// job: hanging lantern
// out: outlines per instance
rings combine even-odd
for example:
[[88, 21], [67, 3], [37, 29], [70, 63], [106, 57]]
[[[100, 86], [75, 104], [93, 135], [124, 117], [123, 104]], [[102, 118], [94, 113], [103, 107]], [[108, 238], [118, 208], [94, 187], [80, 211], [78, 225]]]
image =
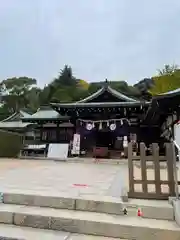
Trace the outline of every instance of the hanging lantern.
[[103, 129], [102, 128], [102, 122], [100, 122], [99, 126], [99, 130]]
[[120, 125], [123, 125], [123, 120], [121, 118], [120, 123]]
[[86, 126], [86, 129], [90, 131], [91, 130], [93, 129], [93, 125], [90, 123], [89, 122]]
[[95, 126], [94, 121], [92, 124], [93, 129]]
[[110, 130], [113, 131], [116, 129], [116, 124], [114, 123], [112, 124], [110, 124]]

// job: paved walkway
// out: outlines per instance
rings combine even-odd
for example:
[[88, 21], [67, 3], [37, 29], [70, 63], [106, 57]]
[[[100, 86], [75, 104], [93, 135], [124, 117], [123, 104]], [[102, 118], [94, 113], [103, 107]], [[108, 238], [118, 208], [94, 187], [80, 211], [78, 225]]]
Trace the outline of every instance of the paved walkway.
[[[96, 164], [92, 161], [82, 162], [74, 160], [69, 162], [56, 161], [36, 160], [0, 159], [0, 192], [10, 191], [27, 192], [38, 192], [53, 193], [63, 195], [67, 194], [72, 196], [83, 195], [95, 195], [120, 197], [123, 188], [128, 189], [128, 169], [127, 160], [123, 161], [118, 164]], [[138, 167], [134, 167], [134, 175], [135, 179], [141, 179], [141, 169]], [[147, 177], [150, 181], [154, 179], [154, 170], [148, 168], [147, 173]], [[161, 168], [161, 180], [167, 180], [167, 169]], [[148, 189], [149, 192], [154, 192], [156, 187], [152, 184]], [[142, 187], [138, 183], [135, 187], [136, 191], [142, 191]], [[162, 186], [162, 192], [168, 192], [168, 187], [166, 185]], [[180, 167], [178, 170], [178, 178], [180, 181]]]
[[45, 161], [37, 160], [14, 160], [0, 159], [0, 192], [11, 191], [17, 191], [22, 192], [33, 191], [50, 192], [55, 192], [56, 194], [85, 195], [108, 195], [118, 197], [121, 195], [121, 190], [124, 185], [126, 181], [124, 181], [125, 178], [124, 173], [127, 171], [124, 171], [125, 166], [122, 163], [122, 166], [118, 165], [100, 164], [79, 163], [71, 162], [70, 163], [64, 162]]

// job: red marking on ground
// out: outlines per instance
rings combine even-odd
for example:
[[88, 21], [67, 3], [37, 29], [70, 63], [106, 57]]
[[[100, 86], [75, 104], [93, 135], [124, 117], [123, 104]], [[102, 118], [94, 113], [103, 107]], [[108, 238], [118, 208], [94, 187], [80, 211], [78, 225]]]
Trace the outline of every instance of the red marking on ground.
[[88, 185], [86, 184], [73, 184], [73, 186], [80, 187], [88, 187]]

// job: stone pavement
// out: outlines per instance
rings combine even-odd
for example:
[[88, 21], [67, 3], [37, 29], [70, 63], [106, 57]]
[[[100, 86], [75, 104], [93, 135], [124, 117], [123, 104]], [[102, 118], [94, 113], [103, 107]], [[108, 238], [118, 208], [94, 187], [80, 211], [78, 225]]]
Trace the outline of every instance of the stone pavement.
[[[104, 195], [116, 197], [120, 198], [121, 193], [124, 188], [128, 191], [128, 167], [127, 160], [123, 160], [113, 164], [94, 163], [92, 159], [90, 160], [71, 160], [69, 162], [46, 160], [31, 160], [9, 159], [0, 159], [0, 192], [14, 191], [19, 192], [25, 191], [36, 192], [55, 193], [59, 195], [67, 194], [72, 196], [83, 195], [98, 195], [102, 196]], [[134, 175], [135, 179], [141, 179], [141, 170], [138, 166], [134, 166]], [[147, 173], [147, 177], [150, 181], [154, 179], [154, 170], [148, 168]], [[161, 168], [161, 180], [167, 180], [167, 169]], [[152, 183], [148, 188], [149, 192], [156, 190]], [[138, 183], [135, 187], [136, 190], [142, 191], [142, 188]], [[168, 188], [165, 184], [162, 188], [163, 192], [167, 192]], [[180, 181], [180, 167], [178, 170], [178, 178]], [[109, 162], [113, 162], [113, 160], [108, 160]]]
[[117, 197], [121, 196], [121, 190], [125, 185], [127, 176], [125, 176], [125, 168], [127, 168], [126, 164], [117, 165], [101, 164], [78, 163], [72, 162], [65, 162], [34, 160], [2, 159], [0, 161], [0, 192], [14, 191], [19, 192], [28, 192], [26, 191], [34, 192], [55, 192], [58, 194], [67, 194], [72, 196], [81, 195], [107, 195]]

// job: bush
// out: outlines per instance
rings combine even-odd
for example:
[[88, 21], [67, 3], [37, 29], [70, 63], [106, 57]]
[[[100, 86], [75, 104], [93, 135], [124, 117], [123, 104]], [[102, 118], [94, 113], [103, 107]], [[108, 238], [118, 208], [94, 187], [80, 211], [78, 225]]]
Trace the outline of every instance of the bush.
[[22, 135], [21, 135], [17, 133], [9, 132], [1, 130], [0, 131], [0, 157], [17, 157], [19, 153], [21, 148], [22, 148], [22, 139], [23, 139]]

